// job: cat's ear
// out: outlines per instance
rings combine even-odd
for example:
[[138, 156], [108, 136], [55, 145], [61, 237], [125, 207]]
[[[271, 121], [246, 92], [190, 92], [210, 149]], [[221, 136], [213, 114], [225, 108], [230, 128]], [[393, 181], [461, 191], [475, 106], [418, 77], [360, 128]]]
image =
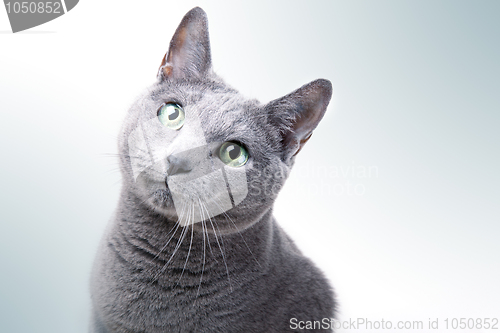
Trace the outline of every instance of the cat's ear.
[[200, 78], [207, 74], [211, 67], [211, 58], [208, 28], [208, 22], [206, 14], [201, 8], [195, 7], [185, 15], [177, 29], [170, 43], [169, 49], [163, 59], [157, 75], [160, 80], [173, 79], [195, 79]]
[[311, 136], [313, 131], [323, 117], [332, 95], [332, 85], [330, 81], [323, 79], [319, 79], [305, 85], [291, 93], [279, 99], [270, 102], [267, 106], [270, 122], [276, 126], [280, 133], [284, 150], [284, 154], [283, 158], [286, 160], [296, 155]]

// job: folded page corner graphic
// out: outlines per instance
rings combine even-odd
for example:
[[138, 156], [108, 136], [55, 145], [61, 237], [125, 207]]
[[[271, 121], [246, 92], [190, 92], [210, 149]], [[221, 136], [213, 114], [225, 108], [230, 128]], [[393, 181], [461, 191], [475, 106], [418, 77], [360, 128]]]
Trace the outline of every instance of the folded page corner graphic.
[[69, 11], [74, 8], [79, 1], [80, 0], [64, 0], [66, 5], [66, 10]]
[[63, 15], [75, 7], [80, 0], [45, 0], [21, 1], [4, 0], [4, 3], [10, 23], [13, 33], [19, 32], [25, 30], [35, 27], [50, 21]]

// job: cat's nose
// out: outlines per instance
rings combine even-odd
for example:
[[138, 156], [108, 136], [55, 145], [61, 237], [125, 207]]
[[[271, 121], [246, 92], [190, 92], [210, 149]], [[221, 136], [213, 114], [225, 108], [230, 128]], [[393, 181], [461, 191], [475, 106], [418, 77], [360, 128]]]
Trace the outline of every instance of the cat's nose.
[[180, 174], [190, 172], [192, 169], [188, 161], [184, 158], [179, 157], [174, 155], [169, 155], [167, 158], [168, 163], [167, 174], [169, 176], [176, 174]]

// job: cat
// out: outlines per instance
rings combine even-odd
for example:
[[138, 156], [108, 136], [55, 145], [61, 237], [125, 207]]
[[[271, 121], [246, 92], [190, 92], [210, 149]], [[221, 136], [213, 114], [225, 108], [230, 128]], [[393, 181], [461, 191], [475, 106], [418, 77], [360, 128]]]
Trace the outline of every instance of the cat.
[[296, 326], [297, 321], [317, 321], [334, 318], [336, 306], [333, 290], [321, 271], [305, 257], [276, 222], [272, 214], [273, 204], [290, 171], [296, 156], [324, 115], [332, 95], [331, 81], [318, 79], [285, 96], [264, 104], [245, 98], [222, 81], [212, 70], [207, 16], [201, 8], [196, 7], [185, 15], [175, 33], [157, 74], [158, 81], [138, 98], [128, 112], [119, 139], [119, 157], [123, 183], [118, 206], [106, 230], [96, 257], [91, 278], [92, 318], [91, 333], [254, 332], [288, 332], [331, 331], [331, 329], [310, 329]]

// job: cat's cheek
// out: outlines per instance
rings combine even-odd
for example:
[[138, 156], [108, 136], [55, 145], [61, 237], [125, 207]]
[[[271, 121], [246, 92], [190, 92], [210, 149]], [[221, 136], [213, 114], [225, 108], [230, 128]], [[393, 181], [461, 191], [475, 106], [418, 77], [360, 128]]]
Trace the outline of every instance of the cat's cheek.
[[256, 162], [251, 164], [253, 176], [254, 178], [258, 179], [262, 177], [262, 173], [259, 169], [258, 167], [259, 163]]
[[252, 196], [257, 196], [261, 195], [261, 191], [260, 187], [259, 187], [253, 182], [249, 182], [249, 185], [250, 189], [249, 194]]
[[266, 193], [267, 196], [273, 199], [275, 199], [278, 195], [282, 187], [282, 185], [280, 184], [271, 184], [273, 185], [269, 186], [269, 190], [268, 193]]

